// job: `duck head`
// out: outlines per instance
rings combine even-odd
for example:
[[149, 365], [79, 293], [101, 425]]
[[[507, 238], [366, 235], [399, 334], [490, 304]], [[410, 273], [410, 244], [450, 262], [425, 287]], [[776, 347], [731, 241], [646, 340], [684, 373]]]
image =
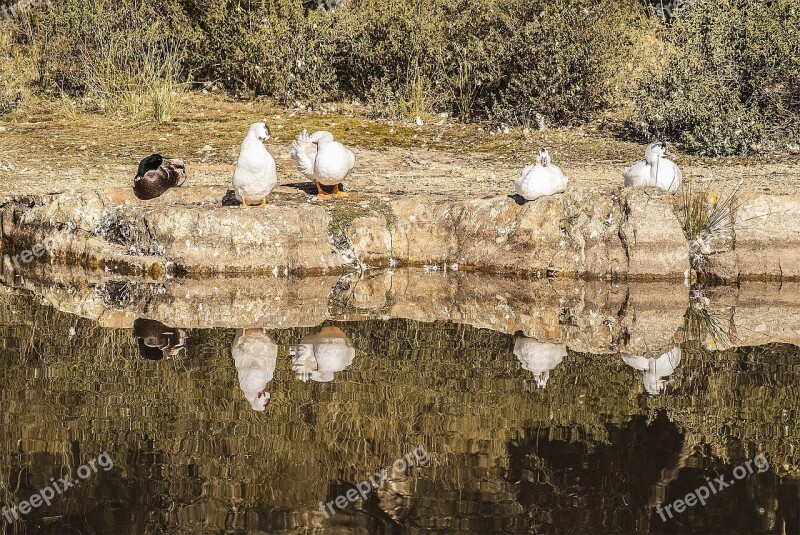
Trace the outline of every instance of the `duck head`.
[[138, 342], [140, 354], [143, 358], [150, 360], [159, 360], [164, 357], [174, 357], [185, 347], [186, 341], [186, 335], [183, 330], [171, 328], [157, 321], [147, 319], [139, 318], [134, 321], [134, 335]]
[[538, 388], [545, 388], [547, 383], [549, 379], [549, 371], [543, 371], [534, 377]]
[[164, 161], [163, 155], [155, 153], [142, 159], [137, 170], [136, 177], [143, 177], [147, 172], [157, 170], [161, 166]]
[[546, 148], [541, 148], [538, 154], [536, 159], [536, 163], [546, 168], [551, 162], [551, 158]]
[[649, 163], [654, 163], [657, 159], [672, 155], [669, 151], [666, 143], [662, 141], [655, 141], [648, 146], [645, 152], [645, 160]]
[[256, 138], [262, 143], [268, 140], [271, 136], [271, 132], [268, 126], [265, 122], [259, 122], [251, 125], [249, 131], [249, 135]]

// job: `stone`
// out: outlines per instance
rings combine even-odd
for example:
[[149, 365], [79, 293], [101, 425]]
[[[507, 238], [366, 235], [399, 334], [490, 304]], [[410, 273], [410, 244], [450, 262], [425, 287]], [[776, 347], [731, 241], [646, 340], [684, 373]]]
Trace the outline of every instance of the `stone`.
[[355, 218], [344, 232], [352, 249], [358, 252], [358, 260], [363, 264], [374, 267], [387, 265], [389, 261], [393, 256], [393, 248], [392, 237], [385, 218], [377, 216]]
[[737, 209], [734, 217], [735, 247], [738, 257], [738, 269], [740, 279], [761, 278], [772, 278], [787, 279], [800, 277], [800, 199], [796, 196], [775, 196], [761, 195], [745, 200]]
[[628, 265], [627, 272], [629, 277], [647, 276], [660, 274], [666, 276], [677, 273], [687, 276], [690, 270], [688, 246], [680, 223], [672, 211], [670, 194], [653, 188], [644, 189], [627, 188], [622, 191], [622, 207], [624, 216], [619, 233], [628, 257]]

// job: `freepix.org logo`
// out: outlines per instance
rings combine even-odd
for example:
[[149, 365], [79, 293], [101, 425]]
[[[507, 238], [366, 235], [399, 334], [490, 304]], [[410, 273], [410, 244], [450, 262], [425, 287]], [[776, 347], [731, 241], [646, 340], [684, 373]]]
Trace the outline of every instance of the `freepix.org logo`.
[[714, 479], [706, 478], [706, 484], [702, 485], [682, 498], [667, 504], [660, 504], [656, 506], [656, 511], [664, 522], [673, 518], [672, 509], [679, 514], [684, 512], [688, 508], [700, 503], [704, 507], [708, 498], [733, 485], [738, 481], [744, 479], [755, 472], [762, 473], [770, 469], [770, 465], [764, 453], [760, 453], [752, 459], [747, 460], [744, 464], [737, 466], [733, 469], [733, 478], [729, 479], [723, 474]]
[[86, 464], [79, 466], [76, 471], [77, 478], [73, 478], [69, 473], [58, 480], [51, 478], [50, 483], [15, 506], [3, 506], [0, 513], [7, 523], [11, 524], [33, 510], [43, 505], [50, 506], [55, 498], [63, 494], [98, 472], [99, 467], [106, 472], [112, 469], [114, 465], [113, 460], [108, 453], [104, 452], [96, 458], [91, 460]]

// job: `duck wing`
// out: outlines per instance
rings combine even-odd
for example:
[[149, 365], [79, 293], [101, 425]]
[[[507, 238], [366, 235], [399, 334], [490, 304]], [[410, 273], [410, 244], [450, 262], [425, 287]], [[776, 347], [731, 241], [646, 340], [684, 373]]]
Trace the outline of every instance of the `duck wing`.
[[625, 186], [642, 187], [652, 186], [650, 172], [651, 167], [644, 159], [636, 162], [623, 174]]
[[673, 162], [665, 158], [661, 158], [655, 166], [653, 166], [651, 173], [653, 176], [654, 185], [671, 193], [676, 193], [682, 181], [682, 173], [677, 165]]
[[298, 164], [298, 168], [301, 173], [307, 176], [314, 176], [315, 168], [315, 163], [317, 155], [317, 144], [313, 142], [307, 131], [303, 130], [292, 143], [290, 154], [291, 158]]

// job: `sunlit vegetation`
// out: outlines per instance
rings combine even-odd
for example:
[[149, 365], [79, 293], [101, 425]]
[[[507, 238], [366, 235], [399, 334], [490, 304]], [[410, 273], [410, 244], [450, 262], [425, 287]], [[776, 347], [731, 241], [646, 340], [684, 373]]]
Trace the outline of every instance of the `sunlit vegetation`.
[[30, 93], [63, 100], [68, 110], [76, 105], [137, 120], [168, 121], [176, 116], [184, 89], [224, 90], [244, 98], [268, 96], [282, 105], [315, 105], [320, 102], [361, 102], [377, 117], [410, 119], [446, 112], [461, 119], [540, 128], [555, 125], [580, 125], [612, 118], [610, 132], [636, 134], [643, 140], [659, 135], [682, 142], [689, 150], [705, 154], [744, 154], [796, 145], [800, 122], [800, 38], [797, 31], [800, 14], [794, 2], [695, 0], [673, 17], [658, 17], [647, 3], [634, 0], [600, 3], [584, 0], [456, 0], [420, 1], [352, 0], [335, 9], [313, 9], [314, 3], [291, 0], [240, 2], [65, 0], [24, 11], [18, 18], [2, 22], [0, 62], [0, 113], [14, 109]]

